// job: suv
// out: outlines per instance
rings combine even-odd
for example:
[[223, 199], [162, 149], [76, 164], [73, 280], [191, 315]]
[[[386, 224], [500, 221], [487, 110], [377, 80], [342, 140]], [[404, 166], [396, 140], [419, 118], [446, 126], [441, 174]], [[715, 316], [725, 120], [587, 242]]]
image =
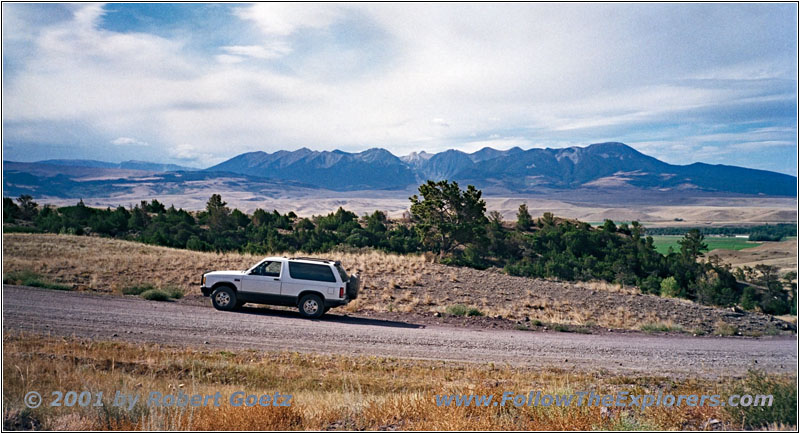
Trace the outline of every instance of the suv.
[[248, 302], [254, 303], [285, 306], [297, 306], [302, 316], [309, 318], [318, 318], [333, 307], [345, 305], [357, 297], [360, 282], [357, 274], [349, 277], [340, 262], [331, 260], [299, 257], [295, 258], [277, 257], [267, 257], [246, 271], [214, 271], [203, 274], [201, 289], [204, 296], [210, 296], [213, 306], [219, 310], [233, 310]]

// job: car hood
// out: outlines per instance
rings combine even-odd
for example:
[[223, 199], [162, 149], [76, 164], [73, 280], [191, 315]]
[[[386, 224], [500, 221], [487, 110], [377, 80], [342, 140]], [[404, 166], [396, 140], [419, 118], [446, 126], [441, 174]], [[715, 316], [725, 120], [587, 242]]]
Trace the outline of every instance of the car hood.
[[226, 270], [222, 271], [214, 271], [206, 273], [204, 274], [207, 276], [212, 276], [233, 275], [243, 275], [247, 272], [246, 271], [236, 270]]

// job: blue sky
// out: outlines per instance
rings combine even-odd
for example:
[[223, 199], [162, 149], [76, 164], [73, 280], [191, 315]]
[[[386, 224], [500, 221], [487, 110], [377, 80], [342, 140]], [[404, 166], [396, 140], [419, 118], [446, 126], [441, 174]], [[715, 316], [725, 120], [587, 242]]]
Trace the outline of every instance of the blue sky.
[[3, 4], [3, 159], [29, 161], [51, 158], [89, 158], [110, 161], [137, 159], [206, 167], [246, 151], [308, 148], [356, 151], [382, 146], [399, 155], [422, 150], [434, 152], [452, 148], [471, 152], [488, 145], [497, 148], [563, 147], [618, 140], [674, 165], [700, 161], [766, 169], [797, 175], [797, 4], [438, 4]]

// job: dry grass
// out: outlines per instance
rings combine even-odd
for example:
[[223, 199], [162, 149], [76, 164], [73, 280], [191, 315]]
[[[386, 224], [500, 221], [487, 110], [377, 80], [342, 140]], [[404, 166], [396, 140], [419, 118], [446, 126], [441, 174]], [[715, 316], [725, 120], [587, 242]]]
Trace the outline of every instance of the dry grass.
[[[158, 287], [173, 286], [184, 290], [186, 294], [199, 293], [200, 278], [204, 272], [225, 269], [240, 270], [247, 269], [263, 257], [236, 253], [207, 253], [147, 245], [107, 238], [46, 234], [3, 234], [4, 272], [29, 270], [61, 282], [71, 282], [80, 289], [87, 289], [109, 292], [119, 292], [123, 288], [135, 285], [149, 283]], [[420, 276], [430, 264], [422, 255], [408, 255], [404, 256], [375, 252], [363, 253], [332, 253], [351, 272], [361, 273], [368, 293], [373, 287], [369, 284], [381, 276], [410, 275], [418, 284]], [[286, 254], [277, 253], [278, 256], [321, 256], [300, 253]], [[398, 289], [401, 285], [400, 280], [393, 278], [390, 286]]]
[[[529, 319], [545, 323], [581, 326], [591, 324], [606, 328], [639, 330], [643, 324], [673, 322], [687, 330], [699, 330], [712, 334], [715, 322], [728, 318], [725, 311], [706, 309], [686, 300], [669, 299], [639, 294], [638, 288], [602, 282], [571, 283], [509, 276], [495, 271], [450, 267], [432, 262], [434, 255], [399, 255], [371, 251], [359, 253], [334, 253], [319, 255], [339, 259], [348, 271], [360, 273], [363, 283], [359, 299], [341, 310], [356, 313], [397, 311], [431, 315], [453, 304], [476, 306], [488, 316], [517, 320]], [[254, 255], [205, 253], [161, 247], [105, 238], [47, 234], [3, 234], [4, 272], [33, 272], [47, 280], [67, 284], [77, 289], [120, 293], [127, 287], [149, 284], [157, 288], [178, 288], [191, 300], [199, 298], [200, 275], [210, 270], [247, 269], [262, 258]], [[772, 324], [762, 315], [754, 321], [751, 316], [733, 320], [743, 333], [767, 333]]]
[[[601, 374], [462, 363], [385, 358], [257, 352], [252, 350], [232, 352], [3, 334], [3, 393], [6, 424], [23, 414], [43, 429], [82, 430], [170, 430], [376, 430], [397, 428], [411, 430], [613, 430], [647, 429], [666, 430], [701, 429], [709, 419], [719, 419], [725, 429], [736, 429], [740, 426], [719, 408], [701, 407], [650, 408], [643, 411], [592, 407], [543, 408], [539, 407], [436, 407], [433, 395], [458, 393], [502, 395], [505, 390], [523, 393], [533, 390], [560, 394], [581, 391], [646, 393], [667, 390], [674, 394], [720, 392], [735, 380], [677, 380], [669, 378], [634, 378]], [[106, 405], [115, 391], [146, 396], [153, 390], [165, 394], [180, 390], [188, 394], [211, 394], [220, 391], [224, 398], [221, 407], [156, 409], [139, 403], [131, 412]], [[104, 407], [69, 408], [43, 406], [27, 412], [22, 400], [28, 390], [38, 390], [46, 396], [53, 390], [102, 391], [107, 403]], [[293, 394], [292, 407], [231, 407], [226, 398], [240, 390], [250, 394]], [[775, 377], [776, 381], [793, 384], [795, 378]]]
[[632, 286], [627, 286], [617, 283], [611, 283], [603, 281], [591, 281], [587, 282], [580, 282], [575, 285], [589, 290], [600, 291], [604, 291], [614, 293], [619, 293], [633, 295], [642, 294], [638, 287]]

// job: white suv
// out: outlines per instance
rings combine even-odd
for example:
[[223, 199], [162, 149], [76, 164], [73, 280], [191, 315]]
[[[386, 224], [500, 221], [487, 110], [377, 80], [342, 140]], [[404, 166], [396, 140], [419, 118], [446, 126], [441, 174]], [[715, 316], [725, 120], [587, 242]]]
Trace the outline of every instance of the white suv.
[[302, 316], [310, 318], [318, 318], [333, 307], [345, 305], [357, 297], [360, 282], [357, 275], [349, 276], [339, 262], [325, 259], [305, 258], [267, 257], [246, 271], [216, 271], [205, 273], [202, 277], [201, 290], [204, 296], [210, 296], [214, 307], [220, 310], [233, 310], [248, 302], [284, 306], [297, 306]]

